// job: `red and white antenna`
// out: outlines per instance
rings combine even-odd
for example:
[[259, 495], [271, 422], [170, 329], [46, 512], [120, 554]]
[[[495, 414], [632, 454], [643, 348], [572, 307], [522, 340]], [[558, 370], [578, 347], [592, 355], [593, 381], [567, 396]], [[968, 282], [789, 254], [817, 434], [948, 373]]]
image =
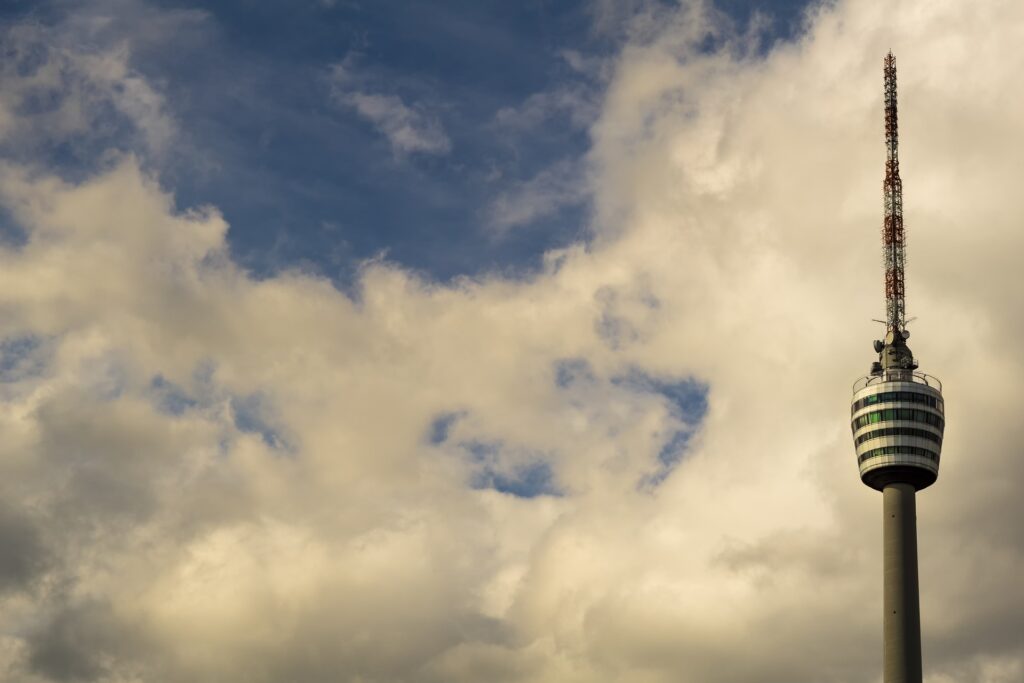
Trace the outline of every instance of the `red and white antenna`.
[[884, 59], [884, 83], [885, 133], [887, 153], [883, 190], [884, 195], [883, 252], [885, 269], [886, 318], [887, 332], [902, 333], [906, 324], [904, 272], [906, 246], [902, 208], [902, 185], [899, 173], [898, 146], [897, 89], [895, 59], [890, 51]]

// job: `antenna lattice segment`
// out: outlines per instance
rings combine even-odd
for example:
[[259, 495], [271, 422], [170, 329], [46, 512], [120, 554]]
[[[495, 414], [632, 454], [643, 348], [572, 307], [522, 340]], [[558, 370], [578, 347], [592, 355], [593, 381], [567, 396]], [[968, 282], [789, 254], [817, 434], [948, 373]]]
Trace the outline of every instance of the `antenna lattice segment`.
[[903, 331], [906, 322], [904, 272], [906, 245], [903, 221], [902, 198], [902, 185], [899, 173], [898, 147], [897, 92], [896, 70], [894, 57], [891, 52], [884, 59], [884, 84], [885, 130], [887, 153], [883, 190], [884, 196], [883, 253], [885, 268], [885, 284], [887, 319], [887, 330], [892, 331]]

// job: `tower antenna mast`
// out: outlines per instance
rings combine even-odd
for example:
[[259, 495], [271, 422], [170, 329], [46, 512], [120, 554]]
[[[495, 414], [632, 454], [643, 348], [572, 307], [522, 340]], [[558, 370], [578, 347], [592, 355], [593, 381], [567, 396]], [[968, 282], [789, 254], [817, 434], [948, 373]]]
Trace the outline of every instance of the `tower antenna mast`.
[[887, 332], [895, 332], [898, 336], [904, 331], [906, 322], [904, 272], [906, 244], [902, 208], [902, 185], [899, 173], [898, 141], [897, 82], [894, 56], [890, 51], [884, 59], [884, 85], [885, 133], [887, 153], [883, 186], [884, 199], [883, 254], [885, 269], [886, 316]]

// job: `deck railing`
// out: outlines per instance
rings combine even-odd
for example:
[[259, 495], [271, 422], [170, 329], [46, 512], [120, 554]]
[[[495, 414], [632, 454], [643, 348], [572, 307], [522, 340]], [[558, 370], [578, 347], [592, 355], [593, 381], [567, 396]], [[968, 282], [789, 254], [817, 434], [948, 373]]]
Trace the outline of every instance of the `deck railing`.
[[869, 375], [859, 378], [853, 385], [853, 392], [855, 393], [868, 386], [881, 383], [895, 381], [908, 381], [925, 385], [937, 389], [941, 394], [942, 388], [941, 381], [935, 377], [919, 371], [907, 370], [896, 370], [882, 371], [882, 373], [877, 375]]

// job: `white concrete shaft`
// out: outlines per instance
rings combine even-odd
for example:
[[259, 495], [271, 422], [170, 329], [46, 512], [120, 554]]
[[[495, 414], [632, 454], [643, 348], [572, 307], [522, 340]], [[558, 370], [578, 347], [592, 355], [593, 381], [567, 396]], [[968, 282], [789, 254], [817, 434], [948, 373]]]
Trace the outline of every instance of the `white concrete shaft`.
[[922, 668], [916, 528], [915, 486], [903, 483], [892, 483], [883, 488], [884, 608], [884, 635], [883, 639], [884, 683], [922, 683]]

